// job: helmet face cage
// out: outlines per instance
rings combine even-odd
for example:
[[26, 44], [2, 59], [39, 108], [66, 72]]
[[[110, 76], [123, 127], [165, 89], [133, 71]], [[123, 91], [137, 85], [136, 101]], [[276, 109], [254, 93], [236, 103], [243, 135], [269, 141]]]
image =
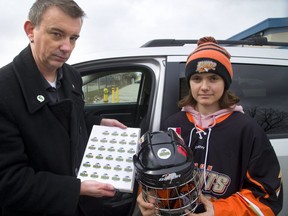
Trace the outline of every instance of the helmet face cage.
[[198, 169], [194, 164], [192, 151], [184, 143], [183, 139], [173, 130], [169, 130], [166, 132], [161, 131], [149, 133], [149, 131], [142, 136], [142, 142], [138, 154], [133, 156], [133, 160], [136, 170], [136, 178], [139, 184], [142, 188], [142, 194], [143, 198], [146, 202], [153, 203], [155, 207], [158, 216], [176, 216], [187, 215], [195, 211], [199, 203], [200, 188], [199, 173]]
[[199, 203], [200, 188], [199, 173], [199, 169], [193, 169], [193, 175], [192, 179], [188, 180], [188, 181], [181, 185], [168, 188], [156, 188], [146, 185], [142, 182], [139, 182], [142, 187], [142, 193], [143, 199], [147, 202], [154, 203], [155, 208], [157, 211], [156, 216], [182, 216], [187, 215], [194, 212], [197, 207]]

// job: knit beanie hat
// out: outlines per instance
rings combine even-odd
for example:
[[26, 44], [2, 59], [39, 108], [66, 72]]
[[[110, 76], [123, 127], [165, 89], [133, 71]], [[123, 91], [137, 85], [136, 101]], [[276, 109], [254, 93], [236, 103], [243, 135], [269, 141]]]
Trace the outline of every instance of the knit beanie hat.
[[232, 66], [230, 60], [230, 55], [227, 50], [222, 47], [218, 45], [217, 41], [212, 37], [203, 37], [198, 40], [197, 47], [188, 57], [186, 64], [185, 72], [186, 80], [187, 78], [189, 89], [190, 87], [189, 82], [190, 78], [193, 74], [198, 73], [207, 72], [216, 74], [222, 77], [225, 83], [225, 89], [229, 89], [232, 79], [233, 73]]

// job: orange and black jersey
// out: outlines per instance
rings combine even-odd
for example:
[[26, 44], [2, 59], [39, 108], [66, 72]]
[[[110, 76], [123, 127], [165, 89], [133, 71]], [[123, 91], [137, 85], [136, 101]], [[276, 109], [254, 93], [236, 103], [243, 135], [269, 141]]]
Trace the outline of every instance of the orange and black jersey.
[[215, 215], [275, 215], [281, 210], [283, 201], [283, 194], [281, 186], [281, 174], [279, 162], [272, 146], [269, 140], [261, 127], [250, 117], [240, 112], [233, 112], [218, 119], [215, 125], [210, 128], [200, 128], [196, 126], [190, 113], [181, 111], [168, 118], [164, 123], [162, 129], [166, 130], [170, 127], [177, 128], [177, 131], [181, 131], [181, 135], [185, 141], [186, 145], [189, 145], [193, 152], [194, 156], [194, 161], [201, 171], [201, 182], [203, 194], [210, 197], [214, 207]]

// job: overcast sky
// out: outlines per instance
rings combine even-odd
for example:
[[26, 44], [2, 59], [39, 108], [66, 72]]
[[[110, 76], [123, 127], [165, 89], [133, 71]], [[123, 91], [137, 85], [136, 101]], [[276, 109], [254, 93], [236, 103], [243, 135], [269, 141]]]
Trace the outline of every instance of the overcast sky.
[[[288, 0], [207, 0], [203, 1], [197, 0], [75, 0], [86, 13], [87, 17], [85, 18], [81, 33], [72, 57], [74, 60], [78, 56], [88, 54], [93, 52], [117, 49], [135, 48], [139, 47], [148, 41], [154, 39], [168, 38], [169, 39], [198, 39], [203, 36], [211, 35], [218, 39], [226, 39], [255, 25], [268, 18], [288, 17]], [[0, 13], [2, 18], [0, 24], [1, 33], [0, 36], [0, 67], [8, 63], [28, 44], [28, 40], [23, 29], [23, 25], [27, 17], [28, 11], [35, 0], [0, 0]]]

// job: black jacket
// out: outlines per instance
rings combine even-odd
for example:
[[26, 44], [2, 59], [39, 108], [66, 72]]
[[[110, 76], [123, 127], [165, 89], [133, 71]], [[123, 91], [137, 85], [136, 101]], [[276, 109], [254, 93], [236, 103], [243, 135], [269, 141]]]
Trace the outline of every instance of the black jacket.
[[[8, 65], [0, 69], [0, 194], [0, 204], [3, 216], [46, 215], [78, 215], [79, 205], [83, 200], [79, 199], [80, 187], [80, 180], [76, 178], [76, 173], [79, 166], [84, 152], [88, 137], [84, 112], [84, 104], [82, 90], [82, 82], [80, 74], [70, 66], [65, 63], [62, 68], [63, 72], [62, 83], [66, 97], [66, 99], [56, 104], [49, 103], [48, 96], [43, 83], [43, 78], [36, 66], [29, 45]], [[92, 211], [90, 215], [101, 215], [97, 205], [101, 200], [82, 197], [89, 200], [85, 204], [92, 202], [94, 206], [90, 209], [82, 206], [82, 211]]]

